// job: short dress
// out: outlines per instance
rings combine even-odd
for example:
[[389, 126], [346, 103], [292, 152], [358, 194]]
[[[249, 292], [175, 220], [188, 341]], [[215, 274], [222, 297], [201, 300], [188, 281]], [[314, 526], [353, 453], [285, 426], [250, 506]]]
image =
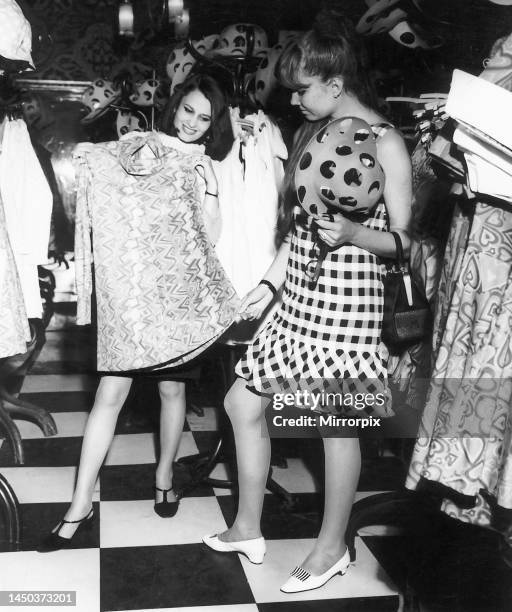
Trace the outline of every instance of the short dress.
[[[318, 253], [318, 243], [312, 220], [298, 205], [294, 210], [291, 245], [281, 306], [236, 366], [236, 374], [247, 380], [248, 388], [262, 395], [307, 389], [310, 393], [319, 393], [336, 389], [346, 393], [364, 392], [383, 395], [386, 400], [379, 405], [365, 406], [363, 412], [384, 416], [392, 416], [390, 394], [387, 385], [387, 350], [381, 339], [383, 307], [383, 278], [386, 268], [377, 255], [356, 246], [348, 244], [327, 251], [317, 283], [312, 287], [305, 270]], [[361, 221], [362, 225], [374, 230], [388, 231], [388, 219], [385, 203], [381, 199], [370, 216]], [[379, 124], [371, 126], [378, 140], [389, 128], [389, 124]], [[329, 407], [325, 412], [342, 412]]]

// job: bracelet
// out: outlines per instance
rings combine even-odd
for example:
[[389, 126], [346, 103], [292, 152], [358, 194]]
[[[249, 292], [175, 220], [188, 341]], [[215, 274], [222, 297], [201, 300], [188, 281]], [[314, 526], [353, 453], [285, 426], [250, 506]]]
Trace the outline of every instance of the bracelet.
[[271, 292], [274, 297], [278, 294], [276, 287], [269, 281], [265, 279], [264, 279], [259, 282], [259, 285], [263, 285], [267, 287]]
[[218, 197], [218, 193], [215, 194], [211, 192], [207, 191], [204, 193], [207, 195], [209, 195], [213, 197]]

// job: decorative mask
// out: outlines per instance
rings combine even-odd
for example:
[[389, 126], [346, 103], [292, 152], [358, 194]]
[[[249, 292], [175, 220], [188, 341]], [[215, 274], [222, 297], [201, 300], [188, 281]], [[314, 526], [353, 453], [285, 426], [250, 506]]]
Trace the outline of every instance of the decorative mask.
[[218, 45], [215, 49], [216, 54], [231, 56], [246, 56], [249, 39], [249, 33], [252, 28], [254, 31], [254, 41], [253, 56], [264, 56], [268, 45], [268, 39], [266, 33], [260, 26], [246, 23], [240, 23], [231, 25], [223, 29], [220, 35]]
[[149, 79], [135, 84], [135, 92], [129, 97], [132, 103], [139, 106], [154, 106], [161, 108], [164, 106], [167, 100], [167, 96], [161, 82], [156, 79]]
[[92, 84], [84, 93], [82, 97], [82, 104], [88, 108], [89, 112], [81, 121], [83, 123], [90, 123], [102, 115], [108, 110], [109, 106], [117, 102], [122, 95], [120, 90], [115, 89], [111, 81], [103, 79], [97, 79]]

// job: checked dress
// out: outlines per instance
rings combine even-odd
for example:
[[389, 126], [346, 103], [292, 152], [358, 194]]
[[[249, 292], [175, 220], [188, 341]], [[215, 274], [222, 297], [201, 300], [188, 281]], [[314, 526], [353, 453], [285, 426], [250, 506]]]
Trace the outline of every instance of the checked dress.
[[[347, 244], [328, 251], [322, 265], [319, 278], [314, 287], [309, 281], [306, 271], [311, 260], [318, 256], [318, 242], [313, 222], [298, 205], [295, 209], [291, 244], [281, 307], [238, 363], [236, 369], [237, 375], [247, 380], [249, 388], [261, 394], [301, 390], [316, 393], [338, 391], [345, 393], [363, 392], [383, 395], [386, 402], [363, 409], [368, 413], [384, 416], [391, 416], [386, 366], [387, 350], [380, 339], [383, 311], [383, 277], [385, 269], [378, 256], [357, 246]], [[388, 219], [385, 205], [382, 199], [370, 215], [362, 221], [363, 225], [374, 230], [388, 231]], [[378, 140], [389, 128], [389, 124], [371, 126]], [[324, 407], [325, 411], [333, 411], [332, 407]]]

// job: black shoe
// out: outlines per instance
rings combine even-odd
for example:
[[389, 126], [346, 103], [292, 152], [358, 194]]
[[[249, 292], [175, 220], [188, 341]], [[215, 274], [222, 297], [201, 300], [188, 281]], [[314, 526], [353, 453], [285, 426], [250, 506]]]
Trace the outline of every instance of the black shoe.
[[154, 503], [154, 510], [160, 517], [167, 518], [173, 517], [176, 513], [178, 509], [179, 503], [179, 498], [172, 502], [167, 501], [167, 494], [172, 491], [172, 487], [168, 489], [161, 489], [155, 486], [155, 490], [163, 493], [163, 501], [158, 503]]
[[[80, 529], [84, 530], [92, 527], [94, 515], [93, 509], [92, 507], [88, 514], [82, 519], [75, 521], [69, 521], [64, 519], [60, 521], [56, 529], [49, 534], [42, 540], [37, 549], [37, 552], [43, 553], [56, 551], [62, 549], [70, 548], [73, 539]], [[79, 524], [75, 532], [71, 538], [65, 538], [60, 536], [59, 531], [65, 523], [70, 524]]]

